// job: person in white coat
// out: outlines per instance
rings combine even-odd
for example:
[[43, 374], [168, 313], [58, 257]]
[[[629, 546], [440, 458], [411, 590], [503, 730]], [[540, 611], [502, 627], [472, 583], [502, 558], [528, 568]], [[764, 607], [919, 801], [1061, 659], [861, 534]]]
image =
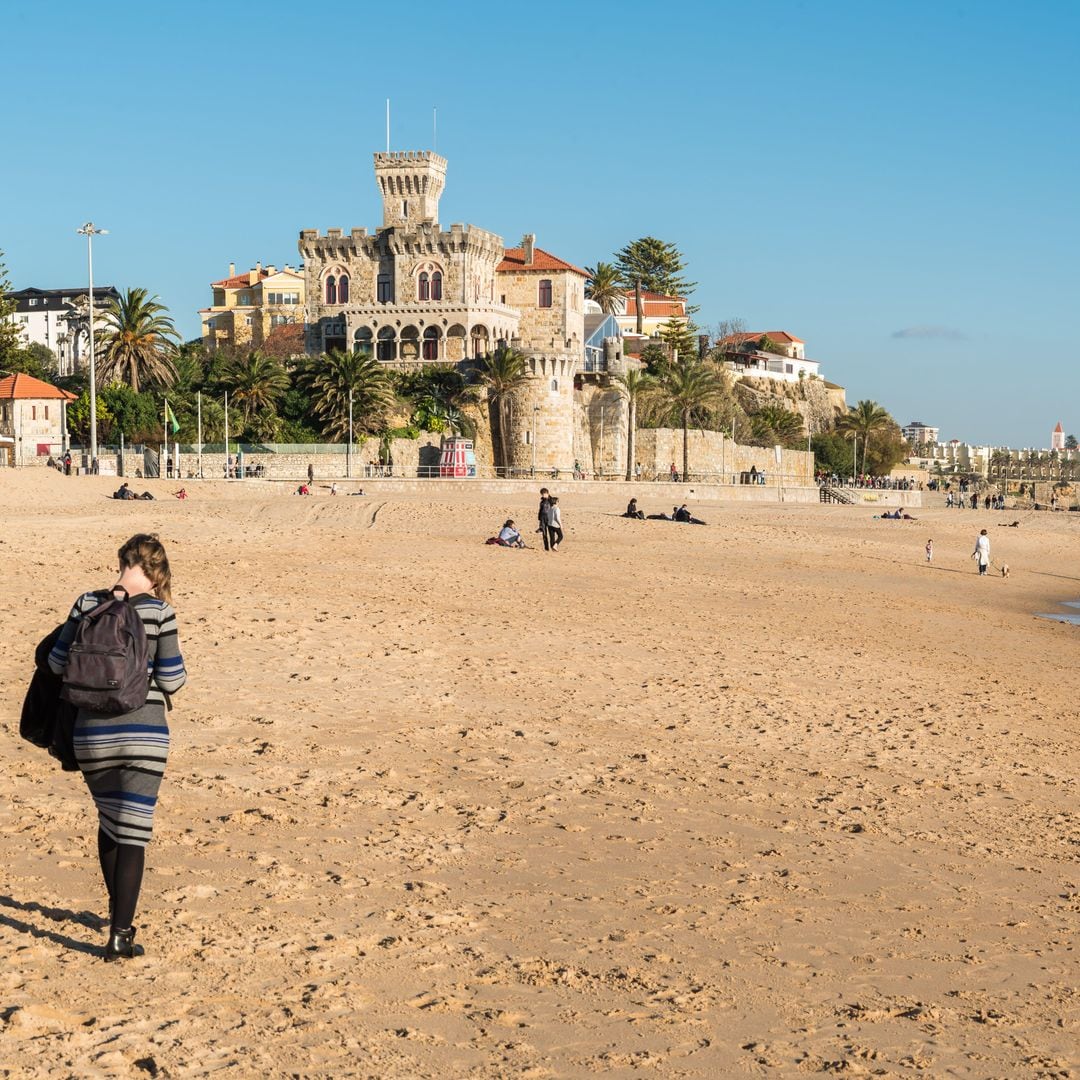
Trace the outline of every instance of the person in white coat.
[[989, 567], [990, 559], [990, 543], [986, 528], [981, 530], [976, 540], [975, 549], [972, 554], [972, 558], [976, 560], [978, 564], [978, 571], [980, 576], [985, 576]]

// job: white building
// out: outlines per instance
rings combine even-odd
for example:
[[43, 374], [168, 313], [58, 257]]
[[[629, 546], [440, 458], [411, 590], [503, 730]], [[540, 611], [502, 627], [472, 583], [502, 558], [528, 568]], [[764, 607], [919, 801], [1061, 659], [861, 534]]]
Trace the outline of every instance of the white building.
[[723, 364], [737, 376], [791, 382], [820, 375], [820, 362], [805, 357], [805, 342], [783, 330], [738, 333], [725, 338], [717, 343], [724, 357]]
[[[16, 309], [9, 319], [18, 325], [23, 344], [39, 343], [50, 349], [58, 357], [58, 375], [68, 375], [84, 364], [88, 351], [88, 288], [56, 289], [42, 289], [31, 287], [7, 293], [7, 299], [16, 301]], [[95, 328], [99, 326], [100, 314], [111, 300], [120, 298], [114, 286], [94, 286]]]
[[1051, 434], [1051, 450], [1063, 451], [1065, 448], [1065, 443], [1066, 437], [1060, 420]]
[[911, 447], [924, 446], [932, 446], [938, 442], [940, 434], [940, 428], [927, 425], [920, 421], [912, 421], [901, 429], [903, 437]]

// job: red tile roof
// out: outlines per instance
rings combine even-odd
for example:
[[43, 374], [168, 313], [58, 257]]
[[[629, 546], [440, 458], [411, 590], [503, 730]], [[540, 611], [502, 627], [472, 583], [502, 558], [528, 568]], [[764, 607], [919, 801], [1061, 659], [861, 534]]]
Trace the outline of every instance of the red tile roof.
[[759, 340], [766, 336], [778, 344], [790, 343], [805, 344], [804, 341], [784, 331], [769, 331], [747, 332], [730, 335], [722, 340], [726, 341], [732, 341], [743, 343]]
[[1060, 420], [1054, 430], [1055, 433], [1063, 433], [1063, 429]]
[[[642, 293], [643, 317], [671, 317], [686, 318], [685, 302], [678, 298], [664, 297]], [[625, 316], [636, 317], [637, 309], [635, 297], [631, 294], [627, 296]]]
[[586, 278], [590, 277], [586, 271], [555, 256], [535, 246], [532, 264], [526, 265], [524, 259], [524, 252], [522, 248], [505, 248], [503, 261], [496, 267], [496, 272], [529, 271], [543, 272], [562, 271], [569, 271]]
[[36, 400], [45, 399], [75, 400], [77, 395], [69, 392], [37, 379], [24, 373], [18, 373], [0, 379], [0, 399], [32, 399]]
[[[248, 272], [238, 275], [217, 281], [211, 283], [211, 287], [236, 288], [243, 288], [252, 287]], [[263, 280], [271, 275], [268, 270], [264, 269], [257, 272], [259, 281]]]

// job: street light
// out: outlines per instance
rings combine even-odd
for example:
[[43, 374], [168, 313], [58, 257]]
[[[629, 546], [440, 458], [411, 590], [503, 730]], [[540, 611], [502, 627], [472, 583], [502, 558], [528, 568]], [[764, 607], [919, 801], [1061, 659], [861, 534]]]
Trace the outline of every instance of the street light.
[[97, 228], [92, 222], [88, 222], [76, 230], [78, 234], [87, 236], [88, 245], [89, 309], [89, 350], [91, 451], [91, 470], [96, 466], [98, 454], [97, 445], [96, 385], [94, 326], [94, 305], [92, 251], [92, 236], [107, 234], [108, 230]]
[[539, 409], [539, 405], [534, 403], [533, 408], [532, 441], [532, 461], [531, 476], [535, 476], [536, 466], [536, 444], [537, 422], [537, 416]]

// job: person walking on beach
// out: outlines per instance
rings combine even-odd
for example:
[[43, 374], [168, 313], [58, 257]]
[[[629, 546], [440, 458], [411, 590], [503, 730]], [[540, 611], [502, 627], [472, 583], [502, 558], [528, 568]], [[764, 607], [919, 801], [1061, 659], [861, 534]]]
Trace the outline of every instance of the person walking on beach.
[[551, 542], [551, 551], [557, 551], [563, 540], [563, 532], [558, 498], [553, 496], [549, 499], [548, 512], [548, 526]]
[[928, 539], [925, 548], [926, 562], [931, 565], [933, 558], [933, 539]]
[[977, 538], [975, 548], [972, 554], [972, 559], [977, 560], [978, 564], [978, 571], [980, 576], [985, 576], [987, 572], [990, 561], [990, 543], [986, 528], [983, 528]]
[[308, 482], [309, 486], [313, 484], [314, 478], [314, 471], [313, 464], [309, 463], [307, 470], [307, 474]]
[[549, 490], [545, 487], [540, 489], [540, 501], [538, 511], [538, 527], [537, 532], [541, 532], [545, 551], [550, 549], [549, 515], [550, 497]]
[[102, 713], [79, 707], [73, 734], [75, 756], [98, 811], [97, 851], [109, 901], [110, 930], [103, 958], [107, 961], [134, 957], [135, 914], [143, 875], [146, 845], [150, 841], [155, 806], [170, 744], [165, 705], [187, 680], [179, 645], [176, 616], [171, 604], [171, 572], [166, 552], [156, 534], [136, 534], [118, 550], [119, 578], [111, 588], [84, 593], [76, 600], [49, 656], [49, 666], [56, 675], [63, 675], [81, 622], [90, 612], [115, 596], [129, 603], [145, 629], [148, 687], [144, 704], [127, 713]]

